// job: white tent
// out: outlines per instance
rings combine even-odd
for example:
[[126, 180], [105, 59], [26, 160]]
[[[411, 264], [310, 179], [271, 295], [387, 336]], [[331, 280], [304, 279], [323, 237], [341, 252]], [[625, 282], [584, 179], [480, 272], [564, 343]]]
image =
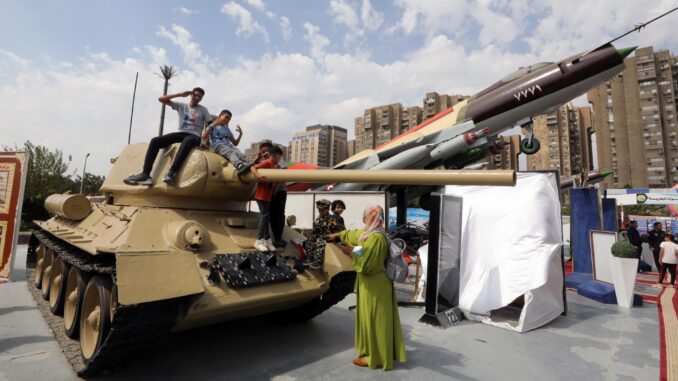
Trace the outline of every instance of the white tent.
[[[516, 187], [460, 186], [449, 186], [444, 190], [446, 194], [463, 197], [460, 267], [459, 306], [467, 318], [508, 329], [523, 332], [536, 328], [553, 320], [564, 311], [563, 288], [563, 272], [561, 260], [561, 246], [562, 238], [559, 188], [554, 173], [519, 173]], [[519, 310], [502, 309], [524, 294], [524, 307]], [[441, 225], [445, 223], [445, 216], [441, 216]]]

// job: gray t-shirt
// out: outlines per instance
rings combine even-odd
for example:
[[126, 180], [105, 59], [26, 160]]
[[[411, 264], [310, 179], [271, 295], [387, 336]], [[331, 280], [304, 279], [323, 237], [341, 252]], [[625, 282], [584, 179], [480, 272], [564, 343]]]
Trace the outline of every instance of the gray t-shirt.
[[171, 107], [178, 112], [179, 120], [179, 131], [190, 133], [199, 137], [203, 129], [212, 118], [208, 111], [204, 106], [198, 105], [192, 109], [187, 103], [171, 101]]

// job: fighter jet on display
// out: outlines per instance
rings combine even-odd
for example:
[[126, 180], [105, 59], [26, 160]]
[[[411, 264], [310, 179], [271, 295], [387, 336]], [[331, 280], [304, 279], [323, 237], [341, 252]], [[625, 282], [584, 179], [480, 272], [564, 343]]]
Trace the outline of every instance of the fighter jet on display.
[[[359, 152], [337, 165], [334, 169], [384, 169], [461, 168], [485, 157], [488, 151], [503, 149], [498, 135], [518, 124], [527, 131], [527, 137], [521, 140], [520, 149], [524, 154], [534, 154], [540, 149], [540, 143], [533, 135], [531, 116], [551, 112], [561, 105], [612, 78], [624, 70], [624, 60], [636, 47], [618, 49], [613, 46], [613, 42], [631, 32], [637, 30], [675, 10], [674, 9], [592, 50], [571, 56], [556, 62], [542, 62], [521, 68], [485, 89], [435, 116], [416, 127], [377, 147]], [[336, 184], [331, 190], [338, 191], [366, 190], [365, 184]]]

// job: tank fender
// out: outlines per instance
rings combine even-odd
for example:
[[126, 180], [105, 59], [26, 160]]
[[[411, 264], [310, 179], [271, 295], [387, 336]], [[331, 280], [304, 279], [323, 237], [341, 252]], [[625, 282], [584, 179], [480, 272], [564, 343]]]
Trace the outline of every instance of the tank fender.
[[342, 252], [336, 244], [331, 243], [327, 243], [325, 247], [324, 271], [328, 274], [328, 278], [333, 278], [337, 274], [342, 272], [353, 271], [351, 258]]
[[118, 295], [118, 300], [122, 305], [135, 304], [168, 299], [195, 294], [204, 293], [204, 288], [196, 261], [195, 254], [185, 251], [165, 251], [163, 252], [120, 252], [116, 254], [116, 275]]

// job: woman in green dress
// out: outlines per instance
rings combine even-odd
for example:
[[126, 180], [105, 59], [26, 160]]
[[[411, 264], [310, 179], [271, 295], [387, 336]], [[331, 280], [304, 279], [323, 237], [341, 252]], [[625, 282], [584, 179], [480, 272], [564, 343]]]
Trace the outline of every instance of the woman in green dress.
[[358, 357], [352, 362], [359, 366], [374, 368], [381, 367], [385, 370], [392, 369], [394, 360], [403, 362], [407, 360], [393, 283], [385, 273], [385, 264], [388, 253], [388, 240], [383, 229], [384, 223], [384, 214], [381, 206], [375, 205], [367, 207], [363, 213], [364, 228], [331, 234], [328, 238], [340, 238], [342, 251], [352, 257], [352, 265], [357, 274], [355, 289], [357, 297], [355, 343]]

